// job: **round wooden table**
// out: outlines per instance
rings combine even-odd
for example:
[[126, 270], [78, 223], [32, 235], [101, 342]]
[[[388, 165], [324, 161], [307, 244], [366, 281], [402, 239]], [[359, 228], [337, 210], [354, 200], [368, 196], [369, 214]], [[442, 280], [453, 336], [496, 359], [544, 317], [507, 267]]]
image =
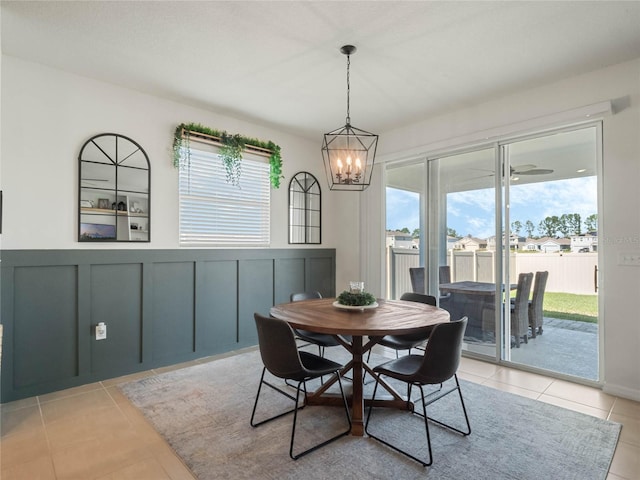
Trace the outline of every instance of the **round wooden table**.
[[[363, 374], [365, 370], [375, 378], [378, 377], [364, 360], [364, 355], [385, 335], [418, 332], [436, 324], [450, 321], [449, 311], [421, 303], [396, 300], [378, 300], [379, 307], [373, 309], [357, 310], [345, 310], [334, 306], [335, 298], [325, 298], [280, 304], [271, 308], [270, 312], [272, 316], [288, 322], [292, 327], [332, 335], [353, 355], [351, 361], [344, 366], [341, 376], [351, 369], [353, 373], [352, 412], [352, 434], [360, 436], [364, 435], [364, 407], [371, 404], [370, 399], [363, 399]], [[317, 391], [307, 393], [307, 404], [341, 405], [339, 396], [325, 394], [327, 390], [336, 380], [325, 382]], [[380, 383], [394, 398], [390, 400], [376, 400], [374, 406], [384, 406], [405, 409], [412, 409], [413, 405], [381, 379]], [[346, 342], [340, 335], [352, 335], [352, 343]], [[362, 339], [368, 337], [366, 344]]]

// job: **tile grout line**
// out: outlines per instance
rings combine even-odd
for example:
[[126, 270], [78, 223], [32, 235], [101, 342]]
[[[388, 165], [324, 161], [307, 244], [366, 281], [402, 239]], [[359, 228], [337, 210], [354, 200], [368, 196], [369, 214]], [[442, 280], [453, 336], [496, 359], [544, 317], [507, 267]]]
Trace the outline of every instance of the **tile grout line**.
[[48, 459], [51, 465], [55, 477], [57, 480], [58, 476], [56, 470], [56, 466], [53, 460], [53, 453], [49, 436], [49, 434], [45, 419], [44, 418], [44, 414], [42, 408], [42, 404], [40, 400], [40, 396], [36, 396], [36, 404], [38, 408], [43, 429], [47, 445], [48, 455]]

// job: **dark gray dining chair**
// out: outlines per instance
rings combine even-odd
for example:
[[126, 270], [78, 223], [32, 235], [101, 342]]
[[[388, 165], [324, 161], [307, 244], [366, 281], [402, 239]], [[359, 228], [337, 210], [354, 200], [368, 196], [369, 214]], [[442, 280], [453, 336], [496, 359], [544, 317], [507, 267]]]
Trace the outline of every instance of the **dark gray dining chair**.
[[[351, 432], [351, 421], [348, 406], [339, 373], [343, 365], [308, 352], [298, 350], [293, 331], [287, 322], [278, 319], [254, 313], [254, 317], [258, 334], [258, 339], [260, 354], [264, 365], [250, 420], [251, 427], [256, 427], [293, 412], [293, 422], [291, 434], [289, 453], [290, 457], [295, 460]], [[348, 428], [324, 441], [296, 454], [293, 453], [298, 410], [306, 407], [305, 402], [300, 406], [300, 393], [303, 392], [306, 401], [306, 382], [313, 379], [319, 378], [324, 375], [335, 375], [339, 385], [345, 411]], [[255, 421], [258, 403], [263, 384], [295, 402], [293, 408], [260, 421]], [[266, 380], [265, 375], [267, 371], [275, 377], [296, 382], [296, 393], [295, 397]]]
[[[325, 347], [339, 346], [340, 344], [336, 338], [332, 335], [314, 332], [301, 329], [293, 329], [296, 337], [310, 344], [318, 345], [319, 356], [324, 356], [324, 351]], [[290, 299], [292, 302], [316, 299], [321, 299], [322, 295], [317, 291], [313, 291], [309, 292], [299, 292], [290, 294]], [[351, 342], [352, 338], [349, 336], [343, 336], [346, 342]]]
[[[467, 323], [467, 316], [460, 320], [436, 325], [431, 333], [424, 355], [408, 355], [385, 363], [374, 368], [374, 372], [378, 374], [365, 425], [365, 431], [370, 437], [419, 462], [424, 466], [428, 466], [433, 463], [433, 459], [429, 428], [430, 421], [465, 436], [471, 434], [471, 428], [456, 372], [459, 366], [461, 355], [463, 338]], [[371, 421], [375, 403], [376, 395], [381, 376], [385, 376], [408, 384], [407, 401], [411, 401], [411, 392], [413, 385], [420, 389], [420, 401], [422, 405], [422, 414], [416, 410], [411, 413], [423, 417], [426, 434], [428, 454], [427, 459], [423, 459], [404, 450], [389, 440], [382, 438], [378, 432], [371, 428]], [[457, 391], [466, 423], [465, 431], [427, 416], [427, 406], [449, 394]], [[440, 385], [438, 389], [425, 395], [424, 386], [442, 384], [453, 378], [455, 384]], [[392, 433], [385, 437], [394, 437]]]
[[[418, 332], [398, 335], [385, 335], [377, 344], [396, 350], [396, 358], [398, 358], [398, 352], [402, 350], [408, 350], [411, 355], [411, 349], [421, 346], [428, 340], [433, 327]], [[419, 293], [407, 292], [400, 297], [400, 300], [416, 302], [436, 306], [436, 298], [433, 296]], [[368, 353], [370, 357], [371, 349]]]

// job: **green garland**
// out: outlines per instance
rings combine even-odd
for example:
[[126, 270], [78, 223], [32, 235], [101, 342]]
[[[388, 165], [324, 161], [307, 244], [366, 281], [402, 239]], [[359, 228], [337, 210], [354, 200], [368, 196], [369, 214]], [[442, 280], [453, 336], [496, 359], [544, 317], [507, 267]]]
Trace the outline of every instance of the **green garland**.
[[[183, 123], [176, 127], [174, 134], [173, 147], [173, 163], [176, 168], [180, 168], [185, 162], [189, 163], [189, 135], [183, 135], [184, 131], [192, 131], [219, 138], [222, 144], [219, 154], [225, 166], [228, 182], [237, 185], [241, 171], [241, 165], [242, 151], [249, 145], [269, 150], [271, 153], [269, 158], [270, 162], [270, 182], [273, 188], [279, 188], [281, 179], [285, 177], [282, 174], [281, 148], [272, 141], [265, 142], [257, 139], [245, 137], [238, 134], [231, 135], [224, 131], [213, 130], [200, 124], [191, 123], [187, 124]], [[187, 159], [183, 158], [183, 154], [186, 150]]]

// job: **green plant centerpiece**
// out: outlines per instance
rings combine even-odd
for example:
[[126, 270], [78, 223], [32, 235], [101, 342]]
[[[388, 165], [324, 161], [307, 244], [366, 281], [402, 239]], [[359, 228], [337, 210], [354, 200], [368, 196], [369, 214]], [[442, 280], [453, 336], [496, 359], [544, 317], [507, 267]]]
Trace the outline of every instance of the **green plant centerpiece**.
[[281, 179], [284, 178], [282, 171], [282, 165], [281, 148], [272, 141], [265, 142], [257, 139], [245, 137], [238, 134], [229, 134], [225, 131], [219, 131], [194, 123], [181, 123], [175, 128], [173, 143], [173, 163], [176, 168], [182, 168], [190, 163], [190, 134], [195, 133], [210, 137], [207, 142], [219, 146], [219, 156], [225, 168], [228, 183], [238, 186], [241, 173], [242, 152], [249, 146], [254, 148], [262, 154], [269, 155], [270, 172], [269, 176], [271, 185], [275, 189], [279, 188]]
[[372, 294], [367, 292], [354, 293], [344, 290], [337, 298], [337, 302], [342, 305], [349, 306], [367, 306], [376, 303], [376, 298]]

